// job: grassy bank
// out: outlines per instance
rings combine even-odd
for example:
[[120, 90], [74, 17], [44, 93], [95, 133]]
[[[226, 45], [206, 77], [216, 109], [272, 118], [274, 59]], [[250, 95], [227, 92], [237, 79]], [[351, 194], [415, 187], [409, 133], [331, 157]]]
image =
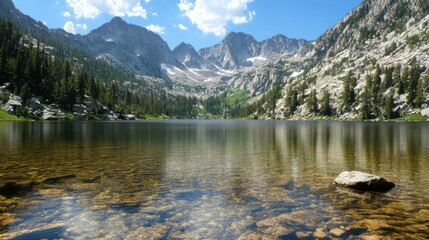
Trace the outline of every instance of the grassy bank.
[[424, 122], [428, 120], [428, 118], [427, 117], [422, 115], [423, 114], [418, 113], [418, 114], [407, 115], [403, 117], [396, 119], [397, 121], [404, 122]]
[[0, 121], [13, 121], [24, 120], [14, 115], [12, 115], [3, 110], [0, 110]]

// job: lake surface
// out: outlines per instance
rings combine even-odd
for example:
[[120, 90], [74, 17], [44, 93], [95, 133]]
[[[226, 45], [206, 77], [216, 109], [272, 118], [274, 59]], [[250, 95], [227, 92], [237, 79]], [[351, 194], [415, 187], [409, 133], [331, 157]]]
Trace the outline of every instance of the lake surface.
[[[0, 186], [12, 181], [19, 182], [32, 181], [38, 183], [31, 189], [0, 197], [0, 238], [21, 239], [98, 239], [263, 239], [297, 239], [330, 238], [357, 239], [374, 236], [404, 239], [429, 239], [429, 123], [297, 122], [271, 121], [147, 121], [141, 122], [0, 122]], [[363, 193], [336, 187], [331, 181], [344, 170], [358, 170], [384, 176], [398, 185], [387, 194]]]

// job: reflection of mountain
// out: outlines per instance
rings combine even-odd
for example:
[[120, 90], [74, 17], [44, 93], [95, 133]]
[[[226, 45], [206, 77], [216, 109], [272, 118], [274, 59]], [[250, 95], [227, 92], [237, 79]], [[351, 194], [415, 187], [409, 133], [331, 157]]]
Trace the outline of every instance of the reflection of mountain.
[[[0, 184], [7, 179], [16, 178], [28, 179], [30, 172], [43, 178], [47, 176], [76, 173], [77, 177], [58, 184], [36, 188], [37, 194], [29, 194], [25, 196], [28, 202], [18, 223], [11, 226], [13, 230], [32, 229], [35, 223], [41, 225], [48, 221], [61, 220], [66, 230], [61, 230], [68, 236], [95, 236], [102, 239], [101, 230], [112, 235], [153, 234], [151, 227], [141, 227], [142, 223], [148, 226], [168, 226], [164, 232], [165, 236], [187, 229], [183, 234], [200, 238], [209, 237], [227, 239], [236, 238], [245, 233], [247, 227], [259, 225], [254, 231], [264, 235], [270, 221], [294, 229], [302, 229], [314, 231], [323, 223], [330, 229], [342, 225], [350, 227], [376, 213], [380, 216], [390, 216], [384, 211], [393, 201], [397, 206], [404, 206], [416, 213], [424, 208], [429, 196], [428, 181], [429, 163], [426, 158], [429, 152], [425, 144], [429, 139], [429, 128], [424, 124], [408, 124], [392, 123], [382, 124], [347, 122], [275, 122], [249, 121], [175, 122], [108, 123], [104, 122], [58, 123], [0, 123], [0, 144], [7, 147], [7, 151], [0, 151]], [[374, 197], [334, 188], [331, 180], [343, 170], [361, 170], [381, 175], [396, 182], [400, 187], [390, 194], [383, 195], [383, 200], [369, 203], [365, 199]], [[403, 227], [396, 222], [420, 222], [418, 214], [396, 214], [394, 221], [391, 217], [382, 218], [397, 232]], [[111, 230], [124, 222], [128, 224], [126, 229], [120, 227]], [[79, 229], [90, 222], [83, 234]], [[83, 179], [97, 179], [91, 183], [86, 183]], [[40, 209], [44, 209], [44, 218], [40, 218]], [[8, 138], [9, 135], [20, 136], [20, 139]], [[354, 195], [360, 201], [349, 201]], [[326, 218], [337, 219], [326, 223]], [[244, 228], [233, 228], [231, 223]], [[311, 221], [301, 220], [311, 216]], [[209, 225], [215, 221], [217, 228]]]

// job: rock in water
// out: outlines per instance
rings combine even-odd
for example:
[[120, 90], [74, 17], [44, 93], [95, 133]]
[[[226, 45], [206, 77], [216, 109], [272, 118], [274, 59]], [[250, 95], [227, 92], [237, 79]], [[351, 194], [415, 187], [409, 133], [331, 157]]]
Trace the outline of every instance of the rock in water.
[[350, 188], [361, 191], [385, 192], [387, 192], [396, 186], [394, 183], [389, 181], [382, 177], [362, 172], [356, 171], [343, 171], [338, 177], [333, 180], [336, 185]]

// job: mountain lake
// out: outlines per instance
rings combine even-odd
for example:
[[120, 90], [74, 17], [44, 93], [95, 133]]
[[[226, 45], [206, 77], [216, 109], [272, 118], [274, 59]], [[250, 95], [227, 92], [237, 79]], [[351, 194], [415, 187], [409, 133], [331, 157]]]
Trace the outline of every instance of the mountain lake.
[[[429, 123], [324, 122], [276, 121], [171, 121], [93, 122], [0, 122], [0, 239], [243, 239], [313, 239], [318, 238], [367, 239], [429, 239]], [[347, 170], [355, 170], [376, 174], [396, 183], [396, 187], [388, 193], [365, 193], [334, 186], [333, 179], [340, 173]]]

